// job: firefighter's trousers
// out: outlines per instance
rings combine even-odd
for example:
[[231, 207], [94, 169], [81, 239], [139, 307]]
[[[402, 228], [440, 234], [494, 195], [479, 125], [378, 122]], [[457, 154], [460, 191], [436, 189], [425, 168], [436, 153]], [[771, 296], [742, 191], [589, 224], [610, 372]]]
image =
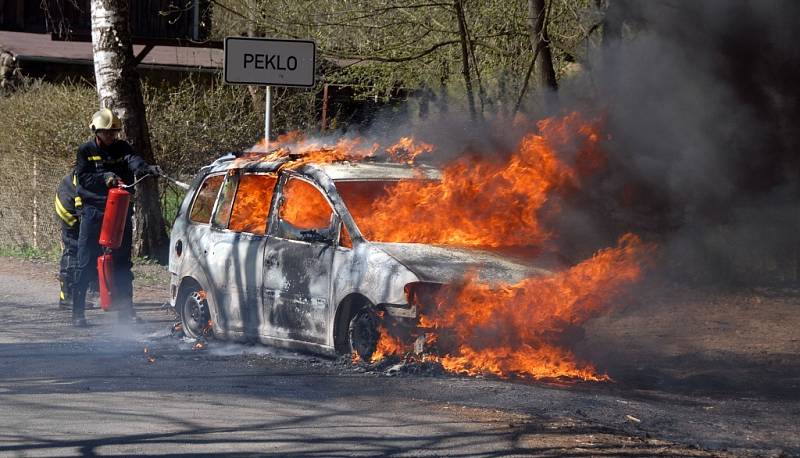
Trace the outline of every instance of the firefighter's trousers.
[[[78, 262], [78, 248], [80, 227], [79, 222], [71, 227], [65, 224], [61, 223], [61, 233], [62, 251], [60, 261], [59, 279], [60, 281], [60, 302], [63, 304], [72, 304], [72, 299], [74, 288], [73, 284], [76, 280], [76, 270]], [[89, 262], [88, 291], [97, 291], [97, 281], [96, 262]]]
[[79, 229], [79, 224], [75, 224], [71, 227], [65, 224], [61, 224], [61, 231], [62, 251], [60, 261], [59, 279], [61, 287], [60, 296], [61, 303], [72, 303], [73, 284], [75, 277], [75, 271], [77, 264]]
[[[88, 283], [96, 267], [97, 257], [102, 254], [99, 240], [103, 217], [103, 211], [90, 205], [84, 205], [81, 211], [77, 262], [73, 298], [73, 318], [84, 318], [86, 292]], [[131, 225], [132, 209], [129, 209], [121, 246], [112, 251], [113, 262], [112, 275], [110, 288], [112, 292], [113, 309], [119, 310], [121, 319], [134, 316], [132, 296], [133, 292], [132, 284], [133, 280], [131, 256], [132, 242], [132, 229]]]

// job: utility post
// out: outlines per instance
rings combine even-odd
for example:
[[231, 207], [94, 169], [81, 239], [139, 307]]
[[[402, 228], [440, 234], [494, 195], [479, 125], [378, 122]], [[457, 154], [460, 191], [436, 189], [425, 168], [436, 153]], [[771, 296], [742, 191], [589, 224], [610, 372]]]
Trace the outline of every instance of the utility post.
[[272, 101], [271, 86], [300, 87], [312, 88], [315, 83], [315, 42], [308, 40], [288, 40], [264, 38], [234, 37], [226, 37], [224, 41], [224, 80], [226, 84], [260, 85], [266, 86], [264, 136], [266, 146], [269, 150], [272, 116], [271, 109]]

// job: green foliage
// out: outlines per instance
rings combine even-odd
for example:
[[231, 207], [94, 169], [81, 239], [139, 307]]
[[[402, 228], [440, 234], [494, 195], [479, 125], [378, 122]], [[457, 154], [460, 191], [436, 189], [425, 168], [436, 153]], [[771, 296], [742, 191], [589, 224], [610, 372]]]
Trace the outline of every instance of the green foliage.
[[[18, 251], [8, 253], [28, 257], [34, 245], [44, 252], [51, 250], [58, 251], [59, 223], [54, 217], [53, 198], [57, 184], [73, 164], [77, 148], [91, 136], [88, 127], [90, 116], [97, 108], [97, 95], [92, 87], [74, 83], [54, 84], [38, 81], [24, 87], [18, 91], [0, 98], [0, 115], [3, 120], [0, 139], [0, 244]], [[199, 167], [228, 151], [251, 147], [263, 137], [263, 114], [253, 110], [250, 96], [245, 87], [223, 85], [219, 82], [208, 88], [188, 79], [175, 87], [163, 88], [145, 87], [147, 113], [154, 153], [158, 163], [170, 175], [189, 182]], [[291, 127], [301, 127], [308, 122], [308, 95], [299, 91], [276, 91], [275, 108], [282, 110], [275, 121]], [[167, 224], [172, 222], [183, 198], [183, 192], [162, 180], [162, 206]]]
[[[388, 99], [400, 88], [415, 90], [445, 86], [448, 93], [463, 97], [465, 89], [459, 28], [453, 0], [443, 1], [394, 0], [301, 0], [290, 2], [279, 0], [219, 0], [215, 12], [215, 35], [222, 36], [253, 30], [257, 35], [288, 38], [312, 38], [317, 44], [318, 54], [335, 64], [336, 70], [324, 72], [324, 82], [353, 85], [365, 96]], [[521, 90], [533, 53], [528, 20], [528, 0], [462, 0], [470, 46], [469, 56], [470, 72], [478, 103], [487, 110], [514, 103]], [[547, 0], [548, 31], [557, 74], [565, 74], [572, 61], [586, 58], [589, 48], [595, 45], [590, 38], [598, 35], [601, 12], [596, 0]]]
[[167, 231], [171, 231], [173, 223], [176, 217], [185, 196], [186, 192], [178, 187], [167, 184], [165, 184], [162, 189], [160, 200]]
[[163, 88], [145, 87], [145, 103], [154, 154], [158, 162], [170, 176], [192, 173], [224, 152], [253, 146], [261, 137], [263, 121], [260, 115], [253, 110], [249, 95], [244, 87], [214, 84], [210, 87], [200, 85], [188, 78], [176, 87]]
[[[209, 86], [198, 83], [188, 77], [175, 87], [145, 87], [145, 101], [153, 151], [157, 161], [170, 176], [181, 176], [194, 173], [201, 167], [226, 152], [250, 148], [263, 138], [264, 124], [263, 106], [254, 107], [253, 99], [245, 86], [224, 85], [220, 78]], [[273, 92], [273, 124], [287, 130], [310, 128], [315, 118], [314, 93], [306, 90], [275, 88]]]

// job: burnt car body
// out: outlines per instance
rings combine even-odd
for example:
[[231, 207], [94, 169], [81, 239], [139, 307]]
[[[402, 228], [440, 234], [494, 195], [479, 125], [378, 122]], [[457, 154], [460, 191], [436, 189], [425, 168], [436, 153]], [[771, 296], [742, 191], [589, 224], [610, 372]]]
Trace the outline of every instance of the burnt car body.
[[[439, 285], [462, 278], [468, 272], [478, 269], [483, 278], [517, 282], [538, 269], [481, 251], [410, 243], [388, 243], [366, 240], [339, 191], [358, 192], [359, 186], [413, 180], [439, 180], [437, 169], [384, 163], [353, 163], [309, 164], [286, 168], [289, 158], [273, 161], [247, 160], [230, 153], [199, 171], [181, 206], [172, 229], [169, 268], [171, 279], [171, 305], [176, 308], [188, 336], [199, 337], [211, 321], [215, 338], [259, 341], [266, 344], [334, 355], [356, 351], [363, 356], [369, 356], [377, 339], [376, 316], [382, 316], [413, 325], [419, 311], [409, 297], [423, 285]], [[310, 206], [315, 201], [329, 206], [315, 221], [297, 222], [290, 209]]]

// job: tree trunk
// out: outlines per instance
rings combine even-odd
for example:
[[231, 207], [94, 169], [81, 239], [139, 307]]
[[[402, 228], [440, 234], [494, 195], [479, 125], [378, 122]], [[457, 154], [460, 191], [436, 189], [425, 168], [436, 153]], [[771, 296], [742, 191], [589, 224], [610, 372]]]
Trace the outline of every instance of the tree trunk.
[[[255, 85], [248, 85], [247, 88], [250, 94], [254, 113], [265, 114], [266, 106], [266, 92], [264, 87]], [[258, 4], [258, 0], [249, 0], [246, 4], [248, 17], [247, 28], [247, 37], [259, 37], [260, 35], [257, 30], [258, 16], [257, 18]]]
[[465, 83], [467, 99], [471, 117], [474, 121], [476, 118], [476, 109], [474, 99], [469, 62], [469, 50], [470, 46], [467, 34], [465, 17], [463, 7], [463, 0], [454, 0], [454, 8], [457, 16], [462, 54], [462, 73]]
[[[155, 162], [151, 147], [141, 86], [135, 67], [129, 22], [128, 0], [91, 0], [92, 39], [97, 90], [101, 107], [112, 109], [121, 118], [124, 137], [138, 154], [151, 164]], [[150, 178], [143, 181], [138, 185], [134, 205], [134, 255], [163, 258], [168, 244], [156, 180]]]
[[536, 56], [538, 48], [538, 57], [535, 61], [535, 66], [534, 71], [541, 87], [546, 87], [557, 91], [557, 83], [555, 75], [549, 38], [547, 32], [547, 9], [545, 6], [545, 0], [528, 0], [529, 19], [528, 17], [530, 38], [533, 52]]

